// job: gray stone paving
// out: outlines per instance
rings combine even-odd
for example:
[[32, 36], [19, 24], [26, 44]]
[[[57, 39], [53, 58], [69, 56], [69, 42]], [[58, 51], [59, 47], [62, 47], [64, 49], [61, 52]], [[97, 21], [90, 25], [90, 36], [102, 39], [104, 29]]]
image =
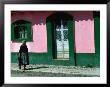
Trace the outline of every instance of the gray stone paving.
[[36, 77], [34, 76], [39, 77], [99, 77], [100, 75], [100, 68], [94, 68], [96, 67], [91, 68], [87, 67], [82, 66], [84, 67], [78, 66], [63, 66], [59, 65], [61, 66], [55, 65], [51, 65], [37, 64], [31, 65], [33, 64], [27, 65], [25, 72], [23, 69], [23, 66], [21, 70], [19, 70], [18, 65], [17, 63], [12, 63], [11, 66], [11, 76], [14, 77]]

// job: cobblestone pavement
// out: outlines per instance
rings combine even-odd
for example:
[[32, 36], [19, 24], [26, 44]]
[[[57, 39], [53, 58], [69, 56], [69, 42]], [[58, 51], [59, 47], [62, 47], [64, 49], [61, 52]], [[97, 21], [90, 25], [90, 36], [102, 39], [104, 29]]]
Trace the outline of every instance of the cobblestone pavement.
[[11, 76], [14, 77], [36, 77], [34, 76], [39, 77], [99, 77], [100, 75], [100, 68], [94, 68], [96, 67], [92, 68], [86, 67], [82, 66], [84, 67], [78, 66], [67, 66], [51, 65], [37, 64], [31, 65], [33, 64], [27, 65], [25, 72], [23, 69], [23, 66], [21, 70], [19, 70], [18, 65], [17, 63], [12, 63], [11, 66]]

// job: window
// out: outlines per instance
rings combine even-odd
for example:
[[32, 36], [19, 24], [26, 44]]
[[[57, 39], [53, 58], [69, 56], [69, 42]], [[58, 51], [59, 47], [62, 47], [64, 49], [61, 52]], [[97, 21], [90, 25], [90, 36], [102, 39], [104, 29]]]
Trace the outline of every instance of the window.
[[64, 37], [64, 41], [67, 41], [68, 39], [68, 30], [64, 30], [63, 33]]
[[11, 40], [14, 41], [23, 41], [21, 40], [31, 41], [32, 39], [31, 26], [31, 22], [30, 22], [23, 20], [17, 20], [19, 21], [14, 21], [16, 22], [12, 23], [11, 28]]
[[61, 41], [61, 31], [56, 31], [56, 39], [60, 41]]

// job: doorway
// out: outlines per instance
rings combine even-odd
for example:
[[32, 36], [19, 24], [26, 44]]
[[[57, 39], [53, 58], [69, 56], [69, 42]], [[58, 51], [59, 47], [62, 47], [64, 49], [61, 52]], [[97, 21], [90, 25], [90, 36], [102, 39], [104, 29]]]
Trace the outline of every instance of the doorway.
[[65, 21], [61, 19], [61, 21], [59, 21], [60, 23], [55, 25], [56, 35], [56, 45], [57, 51], [56, 49], [57, 53], [57, 59], [68, 59], [69, 57], [69, 46], [68, 33], [68, 29], [66, 21]]
[[73, 30], [73, 17], [65, 12], [56, 12], [52, 14], [53, 15], [48, 16], [46, 20], [47, 34], [48, 53], [51, 58], [56, 59], [62, 59], [60, 60], [67, 59], [73, 59], [74, 62], [74, 41], [73, 37], [74, 39]]

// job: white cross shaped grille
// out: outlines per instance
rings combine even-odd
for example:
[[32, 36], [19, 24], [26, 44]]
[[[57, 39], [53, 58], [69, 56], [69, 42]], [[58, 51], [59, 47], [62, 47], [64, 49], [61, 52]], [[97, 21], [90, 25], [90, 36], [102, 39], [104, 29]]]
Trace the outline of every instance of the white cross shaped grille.
[[61, 21], [61, 26], [57, 26], [56, 29], [56, 37], [57, 51], [57, 58], [61, 58], [66, 59], [64, 58], [69, 58], [69, 50], [68, 37], [68, 29], [66, 26], [65, 28], [62, 22], [62, 19]]

